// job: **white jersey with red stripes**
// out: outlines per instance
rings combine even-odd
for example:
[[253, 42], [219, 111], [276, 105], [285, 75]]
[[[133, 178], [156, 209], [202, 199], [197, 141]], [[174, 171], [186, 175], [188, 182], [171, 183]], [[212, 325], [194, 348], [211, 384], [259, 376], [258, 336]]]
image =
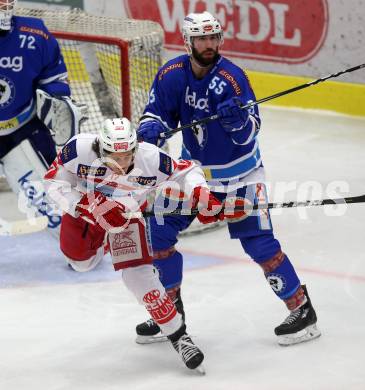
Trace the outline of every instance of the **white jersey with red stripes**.
[[155, 145], [143, 142], [139, 143], [132, 165], [124, 176], [116, 174], [98, 157], [92, 146], [96, 138], [95, 134], [79, 134], [72, 138], [63, 148], [45, 175], [47, 191], [52, 199], [57, 203], [61, 210], [73, 216], [77, 216], [76, 207], [84, 193], [98, 191], [111, 198], [125, 205], [128, 210], [137, 211], [146, 201], [148, 193], [158, 189], [158, 191], [172, 188], [177, 192], [181, 191], [189, 198], [194, 188], [199, 186], [207, 187], [203, 172], [193, 161], [176, 160]]

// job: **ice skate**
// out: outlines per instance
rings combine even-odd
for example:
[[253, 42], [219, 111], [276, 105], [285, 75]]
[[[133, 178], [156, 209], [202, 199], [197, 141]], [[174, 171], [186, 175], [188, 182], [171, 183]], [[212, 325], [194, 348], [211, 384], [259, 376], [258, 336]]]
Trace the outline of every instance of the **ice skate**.
[[167, 337], [171, 342], [173, 347], [178, 353], [182, 359], [187, 368], [194, 370], [203, 375], [205, 374], [205, 370], [202, 364], [204, 359], [204, 355], [200, 349], [196, 346], [189, 335], [185, 331], [187, 326], [183, 325], [177, 332]]
[[141, 344], [149, 344], [168, 341], [168, 337], [163, 335], [160, 328], [153, 319], [148, 319], [148, 320], [136, 326], [136, 331], [137, 335], [136, 339], [136, 343]]
[[321, 333], [316, 324], [317, 322], [317, 317], [314, 309], [312, 305], [305, 285], [302, 286], [305, 294], [306, 302], [302, 306], [292, 311], [288, 317], [274, 330], [276, 335], [278, 336], [278, 343], [282, 346], [288, 346], [311, 340], [319, 337]]
[[[149, 344], [163, 342], [169, 341], [168, 340], [167, 336], [163, 335], [160, 328], [153, 319], [150, 319], [136, 326], [137, 337], [136, 338], [136, 343], [141, 344]], [[182, 315], [183, 321], [185, 320], [185, 315], [184, 311], [183, 304], [180, 293], [180, 288], [176, 293], [176, 297], [174, 303], [176, 307], [178, 312]]]

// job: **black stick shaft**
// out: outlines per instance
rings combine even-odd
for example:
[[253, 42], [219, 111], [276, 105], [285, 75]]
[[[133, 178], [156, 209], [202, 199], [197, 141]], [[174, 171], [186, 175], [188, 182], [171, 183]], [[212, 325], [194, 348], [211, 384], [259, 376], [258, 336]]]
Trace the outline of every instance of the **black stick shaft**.
[[[346, 204], [359, 203], [365, 203], [365, 194], [359, 196], [342, 198], [328, 199], [317, 200], [295, 201], [276, 203], [262, 203], [255, 205], [250, 205], [242, 207], [237, 207], [233, 210], [238, 211], [245, 211], [249, 213], [255, 210], [262, 210], [281, 208], [306, 207], [318, 206], [331, 205]], [[199, 213], [199, 209], [183, 210], [178, 209], [170, 212], [160, 211], [146, 211], [141, 214], [145, 218], [157, 216], [163, 217], [177, 215], [196, 215]], [[230, 209], [231, 213], [233, 211]]]
[[[365, 67], [365, 63], [360, 65], [349, 68], [329, 75], [315, 80], [277, 93], [267, 97], [249, 103], [240, 107], [242, 109], [246, 109], [251, 107], [277, 98], [300, 90], [317, 84], [325, 81], [331, 78], [334, 78], [346, 73], [349, 73], [360, 69]], [[194, 127], [194, 126], [216, 120], [220, 117], [216, 114], [211, 116], [201, 119], [193, 123], [182, 126], [164, 133], [163, 137], [168, 137], [176, 133], [186, 129]]]

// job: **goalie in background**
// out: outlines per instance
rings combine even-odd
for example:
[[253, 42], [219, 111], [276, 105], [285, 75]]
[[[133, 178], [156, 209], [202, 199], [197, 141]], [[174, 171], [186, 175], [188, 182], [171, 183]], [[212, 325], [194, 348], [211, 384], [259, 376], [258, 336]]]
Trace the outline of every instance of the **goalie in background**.
[[79, 132], [80, 121], [84, 116], [86, 106], [78, 106], [70, 99], [70, 90], [67, 80], [67, 70], [57, 41], [48, 30], [40, 18], [13, 16], [16, 0], [0, 0], [0, 162], [10, 187], [18, 196], [20, 210], [30, 215], [46, 215], [48, 219], [48, 229], [58, 237], [61, 217], [58, 211], [51, 207], [45, 199], [42, 179], [47, 169], [56, 156], [56, 144], [63, 145], [70, 137]]

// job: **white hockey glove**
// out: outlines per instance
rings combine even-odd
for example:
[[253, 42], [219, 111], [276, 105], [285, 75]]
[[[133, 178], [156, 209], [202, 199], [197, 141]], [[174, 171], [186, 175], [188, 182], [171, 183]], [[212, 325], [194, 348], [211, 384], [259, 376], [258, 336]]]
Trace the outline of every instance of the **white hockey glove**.
[[37, 116], [47, 127], [53, 134], [55, 142], [57, 146], [63, 146], [72, 137], [80, 132], [80, 126], [82, 122], [88, 119], [87, 114], [88, 108], [86, 104], [77, 103], [67, 96], [55, 97], [40, 89], [36, 89], [37, 109]]

